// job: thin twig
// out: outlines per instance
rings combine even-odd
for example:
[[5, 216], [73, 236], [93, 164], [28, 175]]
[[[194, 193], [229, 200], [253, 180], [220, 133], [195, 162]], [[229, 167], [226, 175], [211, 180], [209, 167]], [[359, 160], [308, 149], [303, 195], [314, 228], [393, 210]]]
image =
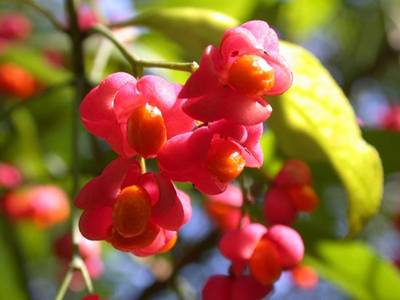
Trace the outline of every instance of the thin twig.
[[140, 60], [132, 53], [128, 51], [128, 50], [115, 36], [108, 28], [102, 25], [99, 24], [91, 28], [90, 32], [97, 33], [101, 34], [102, 35], [112, 42], [120, 52], [125, 58], [131, 66], [133, 70], [133, 73], [136, 77], [139, 70], [139, 66], [137, 62]]
[[61, 300], [63, 299], [72, 280], [74, 269], [72, 266], [69, 266], [68, 270], [58, 291], [54, 299], [57, 300]]
[[97, 33], [102, 35], [113, 43], [125, 58], [132, 67], [134, 76], [138, 75], [144, 67], [153, 68], [163, 68], [181, 71], [192, 72], [196, 71], [198, 69], [198, 65], [196, 62], [174, 63], [141, 59], [137, 57], [132, 53], [128, 50], [126, 46], [122, 44], [108, 28], [102, 25], [96, 25], [89, 31], [92, 33]]

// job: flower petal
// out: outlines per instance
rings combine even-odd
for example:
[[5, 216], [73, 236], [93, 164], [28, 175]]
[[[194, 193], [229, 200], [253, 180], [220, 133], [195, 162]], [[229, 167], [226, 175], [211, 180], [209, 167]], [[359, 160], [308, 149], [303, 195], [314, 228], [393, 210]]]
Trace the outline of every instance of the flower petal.
[[80, 218], [79, 227], [81, 232], [84, 237], [90, 240], [106, 240], [109, 231], [112, 226], [112, 207], [100, 207], [98, 208], [90, 209], [83, 212]]
[[224, 63], [227, 64], [231, 61], [236, 57], [244, 54], [248, 54], [257, 53], [259, 49], [262, 49], [262, 44], [258, 43], [258, 42], [252, 33], [248, 30], [240, 26], [226, 31], [221, 41], [220, 50]]
[[214, 275], [209, 278], [206, 283], [203, 289], [202, 294], [202, 299], [205, 300], [231, 300], [231, 296], [232, 288], [234, 282], [233, 281], [230, 277], [222, 275]]
[[[183, 171], [185, 171], [204, 160], [207, 154], [208, 148], [212, 138], [212, 135], [206, 127], [196, 129], [193, 133], [191, 132], [178, 135], [170, 139], [158, 154], [158, 159], [159, 165], [163, 172], [169, 175], [178, 174]], [[177, 180], [175, 176], [171, 176], [172, 179]]]
[[206, 197], [210, 200], [209, 201], [221, 203], [237, 208], [241, 208], [243, 201], [243, 196], [240, 188], [232, 184], [229, 184], [224, 192], [221, 193], [216, 195], [209, 195]]
[[223, 113], [223, 117], [228, 120], [241, 124], [246, 125], [254, 125], [264, 121], [269, 118], [272, 112], [271, 106], [262, 99], [255, 99], [251, 98], [235, 93], [231, 89], [226, 89], [222, 95], [215, 95], [220, 98], [219, 104]]
[[208, 171], [205, 167], [201, 166], [200, 168], [196, 169], [192, 169], [191, 172], [186, 173], [186, 181], [191, 181], [199, 191], [206, 194], [213, 195], [218, 194], [224, 191], [229, 183], [222, 182], [215, 176]]
[[272, 96], [279, 95], [288, 90], [292, 84], [293, 78], [292, 72], [284, 59], [278, 54], [273, 55], [271, 54], [264, 54], [263, 56], [275, 71], [275, 83], [271, 90], [266, 93], [267, 96]]
[[145, 104], [145, 99], [139, 95], [137, 89], [136, 82], [129, 82], [119, 89], [115, 96], [114, 105], [114, 112], [117, 123], [120, 124], [127, 123], [129, 117], [134, 109], [141, 105]]
[[277, 52], [279, 47], [279, 42], [278, 37], [275, 31], [271, 28], [270, 28], [266, 22], [258, 20], [252, 20], [241, 25], [240, 27], [246, 29], [251, 32], [251, 33], [257, 41], [259, 45], [262, 45], [265, 51], [272, 52]]
[[102, 206], [112, 206], [116, 198], [127, 175], [128, 171], [133, 174], [139, 174], [140, 170], [137, 162], [131, 159], [118, 158], [113, 161], [103, 170], [102, 174], [89, 181], [80, 191], [75, 200], [75, 205], [80, 208], [87, 209]]
[[[195, 120], [199, 120], [205, 122], [210, 122], [218, 120], [223, 118], [223, 114], [218, 107], [220, 107], [219, 102], [220, 97], [214, 93], [212, 93], [195, 98], [190, 98], [184, 103], [182, 107], [183, 111]], [[220, 89], [220, 86], [216, 90]]]
[[232, 298], [229, 300], [259, 300], [264, 299], [265, 296], [272, 291], [273, 287], [270, 285], [265, 286], [261, 284], [251, 276], [247, 275], [239, 275], [236, 279], [233, 285], [232, 290]]
[[130, 252], [145, 248], [155, 243], [158, 243], [159, 239], [162, 243], [162, 239], [160, 237], [161, 228], [155, 224], [149, 222], [147, 227], [145, 231], [139, 235], [129, 238], [125, 238], [118, 234], [118, 232], [114, 230], [110, 230], [107, 240], [118, 250], [126, 252]]
[[160, 229], [157, 235], [153, 241], [148, 245], [144, 247], [133, 250], [132, 253], [137, 256], [141, 256], [141, 257], [153, 255], [157, 253], [165, 244], [166, 243], [165, 230], [164, 230], [160, 228]]
[[167, 128], [167, 133], [168, 139], [179, 134], [187, 132], [192, 130], [195, 126], [195, 120], [190, 117], [182, 110], [182, 105], [187, 101], [184, 99], [178, 98], [174, 106], [169, 110], [162, 114]]
[[113, 116], [112, 112], [114, 105], [114, 99], [115, 95], [120, 88], [129, 82], [133, 84], [136, 84], [136, 79], [132, 76], [127, 73], [120, 72], [112, 74], [106, 78], [85, 97], [82, 102], [80, 106], [80, 111], [83, 122], [85, 125], [85, 121], [95, 121], [110, 120]]
[[246, 161], [246, 167], [261, 167], [263, 164], [263, 152], [261, 148], [260, 140], [263, 133], [263, 123], [255, 125], [246, 127], [247, 134], [247, 140], [243, 143], [246, 150], [242, 155]]
[[205, 50], [201, 59], [198, 70], [193, 73], [186, 82], [179, 94], [179, 98], [189, 98], [198, 97], [211, 92], [218, 87], [219, 78], [218, 73], [215, 68], [215, 60], [212, 58], [217, 55], [218, 49], [215, 47], [210, 45]]
[[181, 201], [178, 197], [177, 192], [171, 181], [166, 177], [160, 174], [153, 173], [154, 179], [157, 183], [159, 188], [159, 200], [155, 204], [152, 209], [152, 220], [161, 227], [170, 230], [176, 231], [184, 224], [185, 218], [185, 211], [183, 205]]
[[208, 126], [210, 130], [213, 134], [218, 134], [222, 137], [227, 138], [225, 137], [229, 137], [233, 139], [239, 143], [244, 143], [247, 139], [248, 136], [247, 131], [245, 126], [225, 120], [221, 120], [219, 121], [213, 122], [208, 125]]
[[151, 75], [146, 75], [139, 79], [137, 83], [137, 88], [147, 102], [154, 106], [158, 107], [162, 112], [170, 109], [174, 106], [178, 93], [176, 85], [171, 83], [160, 77]]
[[213, 93], [202, 97], [189, 99], [183, 106], [183, 110], [194, 119], [206, 122], [216, 121], [221, 119], [225, 119], [237, 123], [245, 125], [254, 125], [264, 121], [269, 117], [272, 111], [272, 107], [262, 99], [255, 99], [236, 93], [228, 87], [221, 87]]
[[[161, 229], [158, 235], [154, 241], [150, 245], [143, 248], [132, 251], [133, 254], [137, 256], [143, 257], [165, 252], [171, 249], [169, 247], [173, 247], [175, 243], [177, 236], [176, 232], [174, 231], [162, 230]], [[173, 243], [170, 245], [168, 244]]]

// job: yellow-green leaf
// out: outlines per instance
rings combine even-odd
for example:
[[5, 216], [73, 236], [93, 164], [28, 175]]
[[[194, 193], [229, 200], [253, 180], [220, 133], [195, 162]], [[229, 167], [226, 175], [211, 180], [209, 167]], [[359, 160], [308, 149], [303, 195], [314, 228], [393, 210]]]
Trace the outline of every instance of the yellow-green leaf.
[[380, 158], [376, 150], [364, 141], [354, 113], [347, 98], [326, 69], [322, 65], [315, 56], [303, 48], [286, 42], [281, 45], [282, 52], [292, 68], [294, 79], [292, 87], [280, 97], [270, 100], [274, 110], [269, 124], [275, 132], [281, 149], [289, 156], [310, 161], [329, 161], [339, 176], [347, 192], [348, 198], [348, 220], [349, 234], [354, 234], [361, 230], [365, 221], [375, 213], [379, 207], [382, 196], [383, 174]]
[[198, 55], [204, 50], [207, 45], [212, 44], [218, 45], [221, 37], [225, 31], [229, 28], [237, 26], [238, 22], [233, 18], [216, 11], [202, 8], [184, 7], [177, 7], [175, 8], [155, 9], [150, 9], [138, 15], [132, 20], [131, 24], [144, 26], [162, 33], [181, 45], [187, 50], [194, 55]]

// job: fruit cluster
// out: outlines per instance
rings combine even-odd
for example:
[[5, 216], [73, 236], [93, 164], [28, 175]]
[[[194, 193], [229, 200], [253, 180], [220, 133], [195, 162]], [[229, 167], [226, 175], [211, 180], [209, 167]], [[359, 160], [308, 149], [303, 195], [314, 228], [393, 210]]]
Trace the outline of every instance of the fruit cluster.
[[[260, 143], [264, 121], [271, 115], [272, 109], [264, 97], [281, 94], [290, 87], [293, 75], [279, 52], [279, 42], [276, 34], [264, 21], [251, 21], [225, 32], [219, 47], [207, 46], [199, 66], [182, 87], [150, 74], [137, 79], [126, 73], [111, 74], [87, 94], [80, 106], [81, 120], [86, 129], [94, 135], [105, 140], [119, 156], [106, 167], [101, 174], [90, 181], [82, 188], [75, 201], [76, 206], [84, 210], [80, 220], [80, 231], [89, 240], [106, 240], [117, 249], [140, 256], [146, 256], [165, 252], [173, 247], [177, 239], [179, 229], [191, 218], [191, 205], [189, 196], [174, 186], [173, 181], [191, 182], [198, 190], [207, 195], [206, 209], [225, 233], [219, 245], [220, 250], [232, 263], [229, 276], [212, 276], [203, 290], [203, 299], [259, 299], [272, 290], [272, 285], [283, 271], [297, 267], [303, 257], [304, 247], [301, 237], [295, 230], [287, 226], [292, 224], [297, 212], [311, 212], [317, 207], [318, 199], [311, 186], [311, 172], [301, 161], [288, 161], [271, 184], [265, 198], [265, 215], [270, 228], [254, 221], [243, 209], [244, 201], [241, 189], [232, 184], [245, 168], [260, 168], [264, 162]], [[160, 171], [147, 171], [145, 165], [146, 159], [156, 159]], [[250, 285], [254, 296], [240, 297]]]
[[[303, 288], [312, 288], [317, 284], [318, 276], [310, 267], [300, 265], [304, 252], [303, 242], [299, 234], [293, 229], [287, 226], [293, 224], [297, 212], [311, 212], [316, 209], [319, 201], [311, 185], [311, 172], [306, 164], [297, 160], [287, 160], [269, 186], [264, 198], [264, 216], [266, 221], [271, 227], [267, 228], [259, 223], [251, 222], [250, 216], [242, 206], [245, 200], [241, 189], [233, 185], [229, 185], [225, 192], [218, 195], [208, 195], [205, 204], [210, 217], [214, 222], [224, 233], [219, 245], [219, 249], [224, 256], [231, 261], [231, 267], [228, 275], [216, 275], [209, 278], [203, 290], [203, 299], [214, 299], [218, 294], [218, 299], [259, 299], [271, 292], [274, 283], [280, 276], [283, 271], [290, 271], [295, 284]], [[248, 294], [243, 281], [252, 286], [252, 295]]]

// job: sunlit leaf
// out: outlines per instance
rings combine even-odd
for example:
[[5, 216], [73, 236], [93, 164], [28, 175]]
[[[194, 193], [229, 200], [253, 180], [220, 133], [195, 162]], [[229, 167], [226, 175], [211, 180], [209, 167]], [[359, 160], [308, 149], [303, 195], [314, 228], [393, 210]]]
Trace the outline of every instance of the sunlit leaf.
[[310, 161], [329, 161], [337, 173], [347, 191], [348, 197], [348, 218], [349, 234], [354, 234], [361, 230], [366, 220], [377, 212], [382, 196], [382, 168], [379, 156], [376, 150], [362, 139], [355, 115], [346, 97], [328, 72], [313, 55], [301, 47], [292, 45], [288, 43], [282, 43], [283, 54], [289, 61], [292, 67], [294, 75], [293, 86], [282, 97], [271, 100], [274, 111], [270, 120], [269, 124], [276, 134], [278, 142], [282, 150], [289, 156]]

